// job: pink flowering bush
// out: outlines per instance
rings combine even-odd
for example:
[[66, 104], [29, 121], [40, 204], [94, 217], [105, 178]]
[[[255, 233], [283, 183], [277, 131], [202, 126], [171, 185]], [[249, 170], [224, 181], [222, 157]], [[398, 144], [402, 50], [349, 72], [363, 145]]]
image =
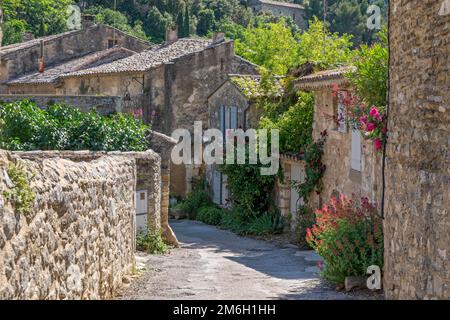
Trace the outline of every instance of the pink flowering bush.
[[307, 229], [306, 242], [324, 259], [325, 263], [321, 268], [322, 275], [327, 279], [333, 282], [339, 283], [343, 283], [346, 276], [364, 276], [368, 267], [372, 265], [377, 265], [382, 269], [383, 261], [383, 244], [382, 221], [378, 214], [376, 206], [369, 202], [367, 198], [363, 198], [359, 201], [353, 199], [348, 199], [345, 195], [341, 194], [338, 198], [333, 198], [325, 205], [320, 209], [316, 210], [316, 221], [312, 228]]
[[348, 91], [340, 91], [340, 89], [337, 85], [333, 85], [333, 95], [337, 97], [343, 103], [346, 108], [348, 123], [355, 129], [360, 130], [364, 137], [373, 141], [376, 150], [381, 150], [386, 140], [387, 129], [385, 120], [384, 107], [378, 107], [374, 105], [370, 107], [366, 106], [364, 102], [360, 102], [357, 96]]

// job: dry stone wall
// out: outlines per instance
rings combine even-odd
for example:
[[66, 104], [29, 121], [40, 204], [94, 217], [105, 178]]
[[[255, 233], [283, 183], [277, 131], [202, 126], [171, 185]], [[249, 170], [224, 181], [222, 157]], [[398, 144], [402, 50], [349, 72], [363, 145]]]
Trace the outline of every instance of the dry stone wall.
[[[135, 234], [135, 194], [137, 179], [137, 162], [146, 161], [156, 167], [160, 167], [160, 158], [156, 153], [149, 151], [142, 153], [116, 153], [104, 155], [85, 152], [43, 152], [11, 153], [0, 150], [0, 299], [98, 299], [111, 297], [122, 282], [122, 277], [133, 270], [134, 264]], [[11, 173], [11, 168], [17, 168], [27, 176], [27, 183], [35, 195], [34, 201], [30, 204], [28, 213], [23, 213], [8, 194], [15, 192], [18, 185]], [[154, 175], [155, 184], [159, 184], [158, 175]]]
[[385, 236], [385, 252], [384, 283], [386, 298], [391, 299], [450, 299], [450, 270], [449, 266], [450, 250], [450, 173], [449, 169], [450, 157], [449, 139], [450, 131], [450, 15], [443, 10], [444, 0], [390, 0], [391, 17], [390, 36], [390, 88], [389, 135], [387, 151], [386, 183]]

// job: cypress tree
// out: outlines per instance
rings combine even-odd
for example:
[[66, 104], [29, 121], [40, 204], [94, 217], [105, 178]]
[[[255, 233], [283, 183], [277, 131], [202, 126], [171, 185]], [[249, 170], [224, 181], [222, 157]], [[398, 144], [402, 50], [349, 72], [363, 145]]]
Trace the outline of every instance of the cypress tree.
[[183, 25], [183, 30], [182, 32], [184, 37], [189, 37], [190, 35], [190, 17], [188, 5], [186, 3], [185, 7], [185, 11]]

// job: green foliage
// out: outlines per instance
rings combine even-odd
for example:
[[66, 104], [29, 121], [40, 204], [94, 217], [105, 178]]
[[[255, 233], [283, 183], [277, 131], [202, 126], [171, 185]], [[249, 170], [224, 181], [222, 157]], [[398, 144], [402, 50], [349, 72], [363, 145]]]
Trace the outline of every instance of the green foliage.
[[178, 203], [177, 207], [183, 210], [191, 219], [195, 219], [201, 208], [207, 207], [211, 207], [213, 204], [209, 194], [205, 187], [202, 183], [194, 184], [193, 190], [187, 194], [186, 198], [179, 204]]
[[260, 172], [261, 164], [248, 164], [248, 158], [245, 164], [225, 164], [220, 167], [220, 171], [227, 176], [228, 187], [233, 206], [240, 208], [242, 212], [248, 215], [260, 215], [266, 212], [268, 212], [273, 202], [272, 192], [275, 184], [275, 176], [267, 175], [261, 175]]
[[146, 17], [144, 29], [147, 35], [149, 35], [154, 42], [160, 42], [164, 41], [165, 37], [165, 32], [168, 27], [174, 25], [174, 19], [170, 14], [166, 12], [162, 13], [157, 7], [151, 7]]
[[149, 128], [139, 120], [134, 119], [131, 115], [118, 113], [108, 116], [100, 116], [95, 110], [85, 113], [76, 108], [59, 105], [52, 105], [45, 111], [29, 101], [22, 101], [0, 105], [0, 148], [11, 150], [100, 150], [111, 151], [115, 150], [126, 151], [142, 151], [148, 149], [148, 144], [145, 134]]
[[12, 164], [7, 168], [7, 173], [10, 179], [14, 186], [8, 190], [3, 194], [7, 201], [10, 201], [14, 207], [15, 211], [20, 214], [29, 215], [31, 212], [31, 208], [35, 198], [35, 194], [31, 188], [30, 183], [27, 176], [25, 170], [21, 166]]
[[137, 233], [136, 238], [136, 246], [138, 250], [146, 252], [152, 254], [164, 254], [170, 250], [170, 246], [166, 244], [162, 236], [162, 231], [155, 231], [150, 229], [146, 232], [141, 232]]
[[373, 106], [382, 107], [387, 105], [388, 77], [389, 52], [388, 47], [387, 29], [385, 26], [382, 31], [378, 34], [380, 41], [370, 46], [364, 45], [358, 50], [353, 64], [356, 68], [356, 72], [353, 72], [346, 75], [352, 85], [356, 90], [356, 94], [368, 107]]
[[278, 234], [283, 232], [284, 222], [280, 214], [266, 213], [262, 215], [251, 220], [246, 231], [246, 233], [254, 235], [258, 235], [263, 236], [261, 235]]
[[[327, 24], [331, 29], [332, 32], [337, 32], [340, 34], [346, 33], [352, 35], [355, 43], [360, 44], [364, 42], [371, 43], [374, 39], [375, 32], [368, 29], [366, 25], [369, 14], [367, 14], [367, 10], [370, 4], [374, 4], [379, 6], [381, 10], [382, 23], [386, 23], [387, 19], [387, 0], [327, 0], [328, 5], [327, 14]], [[323, 0], [308, 0], [308, 4], [305, 11], [307, 20], [311, 20], [314, 16], [320, 19], [323, 19]]]
[[268, 129], [276, 129], [280, 130], [280, 152], [298, 152], [311, 142], [312, 127], [314, 107], [314, 96], [310, 93], [300, 92], [296, 94], [297, 101], [292, 104], [288, 102], [287, 110], [279, 115], [273, 120], [267, 116], [263, 116], [260, 122], [260, 127]]
[[256, 27], [250, 24], [244, 32], [242, 39], [237, 39], [235, 43], [236, 53], [248, 60], [258, 65], [265, 67], [276, 74], [282, 75], [287, 73], [289, 69], [297, 64], [297, 42], [294, 36], [284, 20], [281, 20], [277, 23], [259, 23]]
[[353, 56], [351, 36], [345, 35], [340, 36], [336, 33], [331, 33], [324, 27], [322, 22], [316, 19], [310, 21], [309, 29], [301, 34], [293, 33], [285, 18], [275, 22], [264, 23], [260, 22], [256, 25], [250, 24], [245, 30], [240, 32], [235, 45], [237, 54], [261, 66], [265, 67], [275, 74], [284, 75], [290, 70], [306, 62], [312, 62], [319, 68], [328, 68], [340, 66], [349, 62]]
[[337, 283], [343, 283], [346, 276], [364, 276], [368, 267], [372, 265], [383, 267], [383, 243], [382, 220], [378, 215], [376, 207], [365, 198], [359, 202], [354, 199], [347, 199], [344, 195], [340, 195], [339, 199], [332, 198], [330, 202], [321, 209], [316, 211], [316, 222], [312, 228], [307, 230], [307, 241], [325, 261], [325, 266], [321, 274], [327, 279]]
[[72, 0], [3, 0], [3, 5], [6, 35], [2, 45], [14, 43], [20, 41], [20, 35], [24, 30], [32, 32], [36, 37], [48, 35], [62, 32], [66, 30], [67, 10], [67, 6], [73, 2]]
[[200, 209], [195, 219], [201, 221], [207, 224], [214, 225], [218, 225], [221, 223], [222, 219], [223, 209], [218, 208], [214, 206], [208, 206]]
[[200, 11], [198, 15], [197, 34], [201, 36], [205, 36], [206, 35], [214, 28], [215, 24], [214, 11], [210, 9], [204, 9]]
[[142, 21], [138, 20], [134, 21], [134, 26], [131, 26], [129, 22], [127, 17], [122, 13], [108, 8], [104, 8], [99, 6], [96, 6], [88, 8], [88, 9], [84, 12], [95, 15], [97, 23], [105, 24], [113, 26], [120, 30], [125, 32], [136, 37], [146, 40], [149, 40], [143, 29]]
[[3, 34], [3, 39], [2, 43], [6, 46], [7, 45], [21, 42], [22, 38], [22, 34], [26, 31], [27, 27], [26, 23], [22, 20], [12, 19], [3, 24], [2, 28]]
[[297, 66], [311, 61], [318, 69], [328, 69], [337, 67], [348, 64], [352, 59], [354, 55], [352, 48], [351, 35], [344, 34], [340, 35], [336, 33], [331, 33], [328, 29], [324, 27], [323, 23], [316, 19], [309, 21], [309, 27], [307, 31], [301, 34], [298, 38], [299, 44], [297, 48]]
[[305, 164], [305, 180], [302, 182], [292, 182], [292, 186], [296, 189], [299, 194], [304, 200], [306, 202], [308, 199], [310, 194], [314, 191], [318, 193], [320, 192], [322, 187], [321, 180], [323, 176], [326, 169], [326, 166], [322, 163], [321, 159], [323, 155], [326, 136], [326, 132], [323, 132], [320, 139], [316, 142], [312, 142], [306, 147], [304, 152], [303, 157]]
[[301, 205], [298, 209], [296, 213], [296, 222], [295, 237], [295, 241], [298, 246], [303, 249], [311, 249], [306, 240], [307, 229], [311, 229], [315, 222], [315, 215], [312, 209], [305, 205]]

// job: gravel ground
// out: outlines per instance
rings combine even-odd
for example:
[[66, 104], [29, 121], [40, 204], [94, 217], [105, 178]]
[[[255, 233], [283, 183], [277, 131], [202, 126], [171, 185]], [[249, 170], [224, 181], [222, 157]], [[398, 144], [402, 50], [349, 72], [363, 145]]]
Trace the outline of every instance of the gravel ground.
[[282, 246], [270, 242], [237, 236], [233, 233], [197, 222], [187, 220], [171, 221], [171, 226], [182, 244], [180, 248], [173, 249], [167, 255], [147, 255], [139, 252], [137, 256], [138, 266], [146, 268], [139, 277], [135, 278], [119, 292], [117, 299], [216, 299], [220, 300], [235, 299], [380, 299], [379, 295], [365, 292], [349, 293], [338, 292], [318, 277], [316, 264], [321, 259], [312, 251], [301, 251], [292, 246]]

